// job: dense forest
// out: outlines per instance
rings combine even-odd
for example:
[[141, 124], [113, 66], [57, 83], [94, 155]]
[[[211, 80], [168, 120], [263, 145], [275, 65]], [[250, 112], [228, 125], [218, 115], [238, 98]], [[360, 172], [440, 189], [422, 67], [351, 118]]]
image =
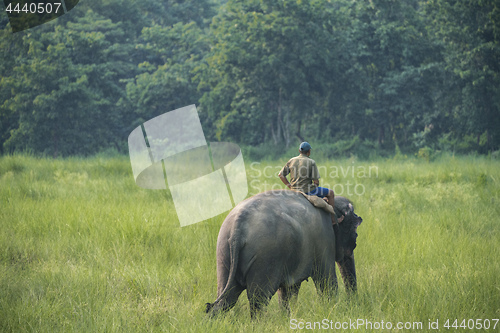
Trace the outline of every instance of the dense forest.
[[332, 154], [413, 153], [423, 150], [486, 154], [500, 149], [500, 3], [495, 0], [227, 0], [81, 0], [73, 10], [49, 23], [13, 34], [4, 6], [0, 7], [0, 153], [27, 152], [52, 156], [89, 155], [108, 150], [127, 152], [127, 137], [134, 128], [157, 115], [195, 103], [208, 141], [230, 141], [245, 146], [287, 148], [305, 140], [328, 149]]

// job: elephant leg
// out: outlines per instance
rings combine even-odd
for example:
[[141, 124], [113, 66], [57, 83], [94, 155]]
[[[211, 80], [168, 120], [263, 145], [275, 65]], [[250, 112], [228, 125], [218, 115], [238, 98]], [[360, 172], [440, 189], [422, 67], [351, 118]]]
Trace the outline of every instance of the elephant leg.
[[278, 289], [279, 301], [281, 308], [287, 312], [288, 316], [290, 315], [290, 309], [289, 304], [291, 299], [294, 303], [296, 301], [301, 284], [302, 283], [297, 284], [290, 287], [285, 287], [283, 286]]
[[[340, 231], [339, 226], [338, 224], [334, 224], [333, 226], [335, 237], [335, 255], [336, 253], [335, 260], [337, 261], [341, 260], [344, 256], [344, 251], [341, 242]], [[334, 216], [333, 213], [332, 216]]]
[[347, 293], [351, 294], [357, 291], [357, 281], [355, 267], [354, 256], [352, 252], [350, 255], [346, 255], [343, 259], [337, 262], [341, 275], [342, 276]]
[[247, 294], [249, 302], [251, 319], [256, 319], [259, 312], [262, 307], [267, 306], [272, 296], [277, 290], [272, 291], [266, 287], [262, 288], [257, 285], [253, 285], [247, 289]]
[[256, 269], [256, 270], [247, 274], [247, 296], [249, 301], [251, 318], [255, 320], [260, 309], [268, 304], [271, 298], [277, 291], [279, 287], [279, 270], [277, 269], [266, 274], [262, 274], [262, 270]]
[[335, 264], [325, 263], [319, 270], [313, 274], [312, 278], [315, 284], [317, 290], [319, 295], [325, 296], [329, 299], [337, 294], [338, 287], [336, 274], [335, 269]]

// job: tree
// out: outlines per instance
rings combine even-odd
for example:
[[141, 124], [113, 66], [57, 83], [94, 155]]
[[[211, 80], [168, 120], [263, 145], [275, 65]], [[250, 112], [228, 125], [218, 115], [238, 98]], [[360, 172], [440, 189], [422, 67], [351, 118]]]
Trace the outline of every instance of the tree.
[[444, 62], [447, 78], [449, 97], [441, 104], [444, 109], [451, 114], [454, 121], [449, 130], [456, 138], [463, 139], [467, 134], [476, 136], [477, 149], [484, 145], [483, 151], [496, 149], [500, 148], [500, 47], [499, 43], [500, 31], [499, 25], [500, 11], [496, 2], [492, 0], [471, 1], [467, 0], [452, 1], [440, 0], [427, 1], [424, 9], [427, 15], [432, 18], [432, 24], [429, 28], [436, 38], [444, 47]]
[[300, 133], [300, 122], [312, 118], [319, 108], [324, 107], [325, 97], [333, 86], [331, 78], [337, 76], [335, 61], [343, 37], [334, 31], [337, 15], [333, 5], [326, 1], [239, 1], [233, 0], [228, 3], [214, 20], [211, 27], [215, 39], [213, 48], [207, 59], [207, 64], [201, 86], [207, 90], [201, 100], [204, 112], [217, 127], [217, 135], [219, 139], [223, 136], [241, 142], [256, 144], [271, 140], [276, 143], [290, 144], [294, 133], [292, 128], [298, 128]]
[[12, 74], [1, 81], [0, 90], [10, 89], [11, 93], [3, 104], [3, 108], [18, 117], [18, 124], [11, 126], [10, 135], [3, 145], [7, 151], [27, 149], [54, 155], [88, 154], [116, 143], [116, 127], [120, 122], [120, 116], [115, 108], [116, 102], [123, 93], [118, 84], [120, 78], [125, 77], [132, 67], [126, 62], [131, 47], [120, 43], [124, 33], [119, 23], [114, 23], [89, 9], [82, 18], [67, 22], [66, 26], [55, 24], [46, 24], [28, 32], [22, 37], [22, 46], [27, 52], [20, 52], [13, 65]]
[[352, 28], [356, 50], [352, 56], [353, 65], [349, 71], [354, 78], [352, 89], [359, 95], [348, 107], [356, 112], [355, 120], [366, 119], [364, 123], [358, 125], [360, 137], [376, 140], [379, 146], [385, 145], [389, 147], [409, 145], [413, 134], [422, 130], [431, 123], [434, 106], [434, 98], [435, 78], [439, 69], [440, 57], [439, 49], [427, 39], [425, 25], [418, 13], [418, 1], [410, 1], [400, 2], [384, 0], [377, 0], [367, 3], [362, 1], [356, 6], [355, 17]]
[[139, 73], [132, 79], [127, 80], [127, 99], [123, 101], [123, 105], [132, 110], [135, 117], [133, 122], [134, 126], [161, 114], [188, 105], [198, 103], [200, 96], [195, 79], [195, 71], [202, 63], [204, 54], [210, 49], [206, 39], [207, 30], [203, 28], [214, 13], [212, 5], [207, 1], [187, 1], [183, 2], [167, 1], [164, 10], [169, 12], [168, 19], [162, 20], [162, 24], [153, 23], [150, 27], [143, 28], [142, 33], [135, 48], [144, 56], [138, 67]]

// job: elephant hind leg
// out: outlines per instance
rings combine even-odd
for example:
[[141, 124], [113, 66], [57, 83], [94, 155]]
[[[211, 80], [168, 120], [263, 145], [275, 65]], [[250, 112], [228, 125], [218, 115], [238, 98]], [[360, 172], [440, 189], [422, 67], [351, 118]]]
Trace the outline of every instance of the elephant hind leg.
[[253, 287], [247, 289], [247, 294], [249, 302], [251, 319], [256, 319], [258, 314], [263, 306], [267, 306], [272, 296], [276, 291], [277, 287], [274, 291], [272, 291], [266, 287], [267, 290], [261, 288], [257, 286]]
[[255, 262], [251, 270], [249, 270], [246, 276], [247, 295], [250, 306], [250, 314], [252, 319], [256, 318], [257, 314], [262, 307], [267, 305], [272, 297], [277, 291], [281, 283], [280, 281], [283, 274], [283, 267], [277, 264], [272, 260], [270, 261], [262, 262]]
[[263, 276], [258, 276], [260, 277], [250, 279], [248, 280], [252, 281], [248, 286], [247, 290], [247, 294], [250, 306], [250, 314], [252, 319], [256, 319], [257, 315], [261, 308], [267, 305], [272, 297], [277, 291], [279, 287], [279, 283], [275, 282], [268, 278]]
[[296, 301], [301, 284], [301, 283], [296, 284], [290, 287], [285, 287], [283, 286], [278, 289], [279, 301], [281, 308], [287, 312], [288, 316], [290, 315], [290, 308], [289, 304], [291, 299], [294, 303]]

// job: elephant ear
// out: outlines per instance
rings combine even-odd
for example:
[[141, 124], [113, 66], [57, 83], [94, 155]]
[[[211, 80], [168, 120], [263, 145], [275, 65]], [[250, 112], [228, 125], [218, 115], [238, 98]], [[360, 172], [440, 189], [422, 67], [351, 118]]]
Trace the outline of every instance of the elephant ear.
[[354, 208], [352, 204], [353, 203], [349, 203], [346, 212], [345, 210], [345, 214], [348, 214], [350, 212], [354, 212]]
[[349, 202], [347, 206], [347, 207], [344, 208], [343, 212], [342, 212], [344, 216], [345, 216], [350, 213], [355, 211], [354, 210], [353, 205]]
[[339, 218], [346, 215], [345, 214], [341, 209], [340, 209], [336, 207], [335, 206], [334, 210], [336, 217]]
[[351, 210], [352, 214], [353, 215], [355, 219], [354, 218], [354, 223], [353, 223], [355, 228], [356, 228], [361, 224], [363, 220], [359, 216], [354, 213], [354, 208], [350, 202], [349, 205], [349, 206]]
[[345, 216], [351, 212], [353, 212], [353, 206], [349, 201], [348, 204], [341, 207], [337, 207], [337, 204], [334, 209], [334, 210], [337, 217], [338, 218]]

